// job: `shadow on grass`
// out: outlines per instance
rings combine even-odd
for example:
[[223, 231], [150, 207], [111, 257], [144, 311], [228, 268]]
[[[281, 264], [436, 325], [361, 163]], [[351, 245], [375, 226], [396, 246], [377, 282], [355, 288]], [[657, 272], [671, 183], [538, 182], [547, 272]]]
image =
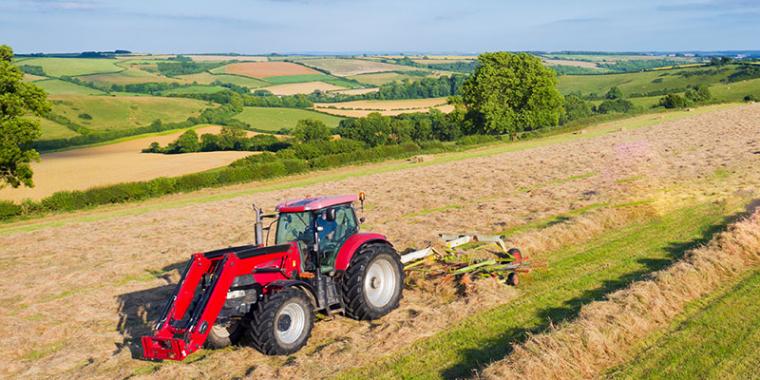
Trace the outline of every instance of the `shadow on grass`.
[[[142, 347], [139, 340], [142, 336], [152, 334], [153, 325], [159, 317], [177, 284], [171, 284], [168, 275], [161, 276], [168, 284], [144, 290], [118, 295], [119, 311], [119, 321], [116, 329], [123, 337], [122, 343], [117, 343], [113, 356], [119, 353], [128, 348], [133, 359], [142, 359]], [[181, 272], [187, 262], [179, 262], [162, 268], [162, 273], [169, 273], [176, 270]]]
[[642, 258], [637, 261], [645, 267], [626, 274], [614, 280], [606, 281], [599, 287], [585, 291], [582, 295], [565, 301], [560, 305], [539, 310], [536, 315], [543, 322], [537, 326], [530, 328], [515, 328], [504, 331], [496, 338], [486, 341], [477, 349], [466, 349], [460, 353], [461, 361], [450, 367], [444, 369], [439, 373], [443, 378], [450, 379], [469, 377], [476, 371], [487, 365], [492, 361], [501, 359], [510, 354], [512, 350], [512, 344], [524, 342], [528, 336], [545, 332], [554, 324], [569, 321], [577, 317], [582, 306], [595, 301], [604, 300], [608, 294], [626, 287], [633, 282], [643, 280], [653, 272], [661, 270], [671, 265], [683, 257], [686, 252], [710, 241], [716, 233], [723, 231], [729, 225], [748, 214], [749, 208], [746, 212], [738, 213], [725, 218], [719, 223], [715, 224], [704, 230], [699, 238], [684, 242], [674, 242], [666, 246], [667, 258], [657, 259]]

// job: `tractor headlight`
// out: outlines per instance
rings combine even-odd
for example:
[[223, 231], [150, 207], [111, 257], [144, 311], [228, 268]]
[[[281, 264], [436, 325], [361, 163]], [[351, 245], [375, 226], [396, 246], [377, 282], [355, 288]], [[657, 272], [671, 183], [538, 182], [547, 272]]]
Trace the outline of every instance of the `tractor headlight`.
[[244, 297], [246, 294], [245, 290], [232, 290], [227, 293], [226, 299], [235, 299]]

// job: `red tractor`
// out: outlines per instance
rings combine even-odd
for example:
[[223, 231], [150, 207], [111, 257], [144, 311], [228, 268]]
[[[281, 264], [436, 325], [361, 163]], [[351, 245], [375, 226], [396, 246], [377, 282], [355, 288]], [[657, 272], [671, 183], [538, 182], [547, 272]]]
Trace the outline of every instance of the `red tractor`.
[[[353, 203], [360, 199], [363, 208], [364, 195], [354, 196], [318, 197], [283, 203], [277, 206], [277, 214], [266, 215], [255, 207], [255, 244], [194, 254], [184, 270], [178, 285], [156, 324], [154, 335], [142, 337], [144, 358], [155, 360], [181, 360], [204, 345], [213, 348], [225, 347], [244, 338], [262, 353], [273, 355], [291, 354], [304, 346], [310, 336], [316, 311], [330, 315], [341, 312], [352, 318], [366, 320], [379, 318], [398, 307], [403, 292], [404, 274], [399, 255], [382, 234], [361, 232]], [[274, 221], [264, 228], [264, 218], [276, 218], [275, 245], [266, 246], [262, 232], [267, 229], [267, 239]]]

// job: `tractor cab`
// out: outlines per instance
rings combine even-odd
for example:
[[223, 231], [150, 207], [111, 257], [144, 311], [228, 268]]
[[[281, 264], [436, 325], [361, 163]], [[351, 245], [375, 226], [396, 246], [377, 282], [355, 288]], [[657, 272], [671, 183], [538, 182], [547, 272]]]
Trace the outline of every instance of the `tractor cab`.
[[321, 273], [331, 273], [335, 268], [336, 256], [343, 244], [353, 235], [359, 232], [359, 222], [352, 204], [360, 197], [354, 196], [308, 198], [292, 202], [286, 202], [277, 206], [278, 215], [275, 236], [275, 244], [286, 244], [292, 242], [297, 242], [301, 253], [302, 271], [315, 272], [318, 265]]

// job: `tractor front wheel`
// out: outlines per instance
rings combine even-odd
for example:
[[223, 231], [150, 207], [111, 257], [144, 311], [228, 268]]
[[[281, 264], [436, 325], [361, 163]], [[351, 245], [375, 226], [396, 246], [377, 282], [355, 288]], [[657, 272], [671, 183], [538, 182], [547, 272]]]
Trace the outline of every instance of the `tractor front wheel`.
[[263, 301], [259, 303], [251, 318], [248, 336], [253, 346], [264, 354], [273, 355], [286, 355], [297, 351], [306, 344], [310, 335], [314, 321], [313, 307], [310, 300], [302, 290], [294, 288], [285, 288], [265, 297]]
[[354, 255], [344, 275], [341, 285], [346, 314], [353, 318], [361, 320], [371, 320], [379, 318], [398, 307], [401, 298], [404, 285], [404, 272], [399, 256], [393, 247], [387, 244], [375, 244], [363, 245]]

